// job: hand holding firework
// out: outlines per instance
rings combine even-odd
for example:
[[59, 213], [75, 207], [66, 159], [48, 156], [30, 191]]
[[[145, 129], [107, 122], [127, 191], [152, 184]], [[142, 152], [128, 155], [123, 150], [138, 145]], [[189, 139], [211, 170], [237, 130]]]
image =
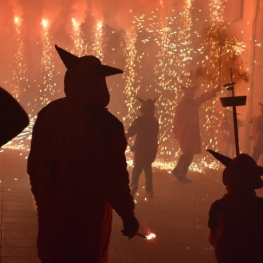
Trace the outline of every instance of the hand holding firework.
[[129, 238], [130, 239], [134, 237], [137, 233], [139, 229], [139, 223], [135, 217], [136, 216], [132, 216], [127, 218], [122, 218], [123, 222], [123, 227], [125, 228], [121, 231], [124, 236], [128, 236]]

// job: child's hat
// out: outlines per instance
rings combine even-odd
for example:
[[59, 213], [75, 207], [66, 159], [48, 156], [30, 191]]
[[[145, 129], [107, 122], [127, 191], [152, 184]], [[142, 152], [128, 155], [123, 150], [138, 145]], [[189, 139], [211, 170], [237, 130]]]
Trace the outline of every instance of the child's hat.
[[211, 150], [206, 150], [209, 152], [218, 160], [224, 165], [227, 166], [223, 172], [223, 183], [227, 186], [233, 188], [259, 189], [263, 187], [263, 182], [260, 177], [260, 175], [263, 175], [263, 167], [257, 165], [254, 159], [247, 154], [243, 153], [232, 159], [219, 153], [215, 152]]

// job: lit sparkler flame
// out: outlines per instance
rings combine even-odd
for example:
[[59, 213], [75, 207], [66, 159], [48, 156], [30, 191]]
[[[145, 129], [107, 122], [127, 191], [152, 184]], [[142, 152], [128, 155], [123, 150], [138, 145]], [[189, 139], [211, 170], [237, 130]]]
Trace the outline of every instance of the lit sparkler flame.
[[152, 233], [151, 233], [148, 235], [143, 235], [139, 233], [136, 234], [136, 235], [146, 239], [147, 240], [152, 240], [156, 238], [156, 234]]
[[149, 240], [155, 239], [156, 238], [156, 234], [152, 233], [148, 234], [150, 235], [146, 235], [146, 239]]

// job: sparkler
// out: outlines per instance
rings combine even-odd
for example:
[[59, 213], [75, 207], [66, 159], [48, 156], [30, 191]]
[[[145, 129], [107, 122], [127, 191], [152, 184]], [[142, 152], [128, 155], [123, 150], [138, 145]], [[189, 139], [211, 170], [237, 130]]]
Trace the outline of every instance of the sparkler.
[[148, 234], [150, 235], [145, 235], [138, 233], [136, 233], [136, 235], [143, 238], [147, 240], [152, 240], [156, 238], [156, 234], [152, 233]]

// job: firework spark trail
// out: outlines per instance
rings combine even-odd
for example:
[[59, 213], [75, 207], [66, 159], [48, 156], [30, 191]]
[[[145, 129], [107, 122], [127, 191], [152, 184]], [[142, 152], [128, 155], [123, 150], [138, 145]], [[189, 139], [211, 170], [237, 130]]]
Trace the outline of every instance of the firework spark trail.
[[[191, 43], [192, 27], [193, 25], [191, 13], [192, 5], [192, 0], [185, 0], [183, 9], [180, 11], [179, 18], [178, 27], [179, 25], [178, 32], [179, 30], [178, 37], [179, 45], [178, 50], [181, 52], [178, 52], [178, 57], [177, 62], [179, 63], [180, 73], [179, 77], [184, 78], [186, 77], [186, 81], [185, 86], [186, 86], [190, 85], [192, 80], [189, 77], [189, 69], [188, 71], [190, 61], [194, 60], [193, 59], [193, 55], [194, 51], [192, 47], [191, 48], [192, 41]], [[182, 82], [181, 78], [177, 81], [182, 84]]]
[[[215, 86], [216, 85], [221, 85], [221, 81], [229, 81], [225, 79], [226, 72], [237, 57], [239, 55], [245, 50], [244, 44], [235, 37], [229, 36], [228, 29], [223, 17], [226, 0], [210, 0], [209, 8], [210, 12], [210, 21], [207, 26], [204, 41], [200, 50], [203, 56], [201, 64], [208, 80], [208, 84], [205, 90]], [[205, 118], [202, 120], [203, 124], [203, 134], [205, 134], [203, 142], [204, 146], [214, 149], [216, 152], [219, 148], [219, 142], [222, 131], [220, 129], [220, 124], [222, 120], [222, 115], [223, 109], [217, 98], [215, 98], [209, 104], [204, 104], [200, 110], [204, 112]]]
[[[133, 16], [131, 11], [133, 19], [132, 27], [126, 28], [124, 53], [126, 61], [124, 68], [125, 72], [122, 79], [125, 83], [124, 97], [125, 109], [121, 117], [126, 127], [137, 117], [136, 96], [140, 93], [147, 92], [151, 98], [153, 93], [158, 94], [157, 107], [159, 114], [161, 127], [160, 138], [160, 157], [164, 157], [166, 163], [156, 160], [155, 166], [165, 168], [171, 166], [167, 157], [173, 158], [174, 153], [177, 157], [178, 152], [175, 148], [172, 136], [172, 123], [174, 112], [174, 107], [177, 103], [181, 94], [180, 85], [191, 86], [189, 71], [195, 63], [194, 58], [195, 52], [192, 41], [197, 33], [193, 32], [192, 11], [193, 0], [183, 0], [178, 9], [173, 11], [169, 10], [169, 16], [166, 12], [163, 1], [159, 1], [163, 4], [150, 13]], [[208, 33], [211, 37], [197, 50], [202, 52], [202, 59], [197, 62], [195, 66], [202, 65], [204, 70], [211, 76], [206, 86], [202, 82], [199, 88], [202, 92], [212, 88], [214, 83], [218, 82], [218, 60], [220, 52], [218, 44], [212, 37], [216, 34], [215, 27], [223, 24], [223, 19], [225, 0], [210, 0], [209, 8], [210, 12], [210, 23], [215, 26], [209, 28]], [[42, 47], [41, 62], [41, 79], [44, 83], [38, 86], [36, 100], [39, 100], [40, 95], [41, 108], [54, 98], [55, 92], [54, 60], [53, 56], [54, 50], [50, 33], [48, 20], [42, 20], [41, 43]], [[91, 39], [86, 39], [81, 26], [78, 22], [79, 16], [75, 15], [75, 20], [69, 21], [72, 27], [69, 33], [74, 43], [71, 52], [79, 56], [86, 54], [93, 54], [103, 60], [106, 40], [105, 35], [107, 31], [106, 22], [98, 21], [90, 31]], [[201, 109], [205, 114], [201, 117], [200, 124], [204, 133], [203, 140], [203, 146], [211, 146], [215, 150], [218, 145], [218, 132], [213, 126], [217, 127], [221, 117], [215, 110], [219, 101], [213, 100], [208, 103]], [[244, 52], [245, 46], [235, 38], [224, 40], [225, 49], [220, 50], [223, 57], [228, 54], [231, 58]], [[148, 55], [151, 60], [153, 69], [150, 79], [153, 83], [148, 86], [142, 84], [147, 77], [145, 73], [141, 70]], [[195, 163], [191, 166], [192, 170], [200, 170], [210, 165], [207, 159], [200, 159], [200, 165]], [[25, 131], [19, 138], [31, 138]], [[25, 77], [26, 73], [21, 71], [21, 76]], [[17, 46], [17, 50], [25, 48]], [[18, 56], [23, 53], [17, 52]], [[222, 31], [226, 30], [221, 26]], [[152, 49], [147, 50], [147, 46]], [[19, 57], [15, 60], [20, 61]]]
[[46, 105], [51, 101], [55, 94], [55, 88], [56, 84], [53, 79], [54, 77], [54, 67], [53, 56], [54, 46], [52, 42], [52, 39], [49, 33], [49, 25], [47, 20], [43, 19], [42, 22], [43, 30], [42, 28], [41, 38], [42, 50], [40, 66], [41, 66], [41, 71], [43, 79], [42, 87], [40, 87], [40, 91], [42, 95], [40, 98], [41, 104], [43, 108]]
[[24, 56], [25, 52], [25, 47], [21, 30], [21, 25], [22, 21], [21, 18], [16, 16], [15, 18], [14, 16], [15, 31], [13, 39], [14, 39], [14, 42], [16, 49], [14, 56], [15, 61], [13, 69], [13, 82], [12, 84], [13, 88], [12, 93], [15, 98], [19, 101], [19, 97], [21, 90], [21, 86], [20, 84], [26, 79], [27, 65], [25, 61], [26, 61]]
[[[192, 59], [192, 55], [193, 51], [190, 40], [192, 23], [191, 18], [191, 1], [185, 1], [184, 5], [178, 17], [174, 16], [161, 16], [156, 23], [158, 26], [156, 31], [157, 35], [155, 40], [159, 48], [157, 55], [158, 62], [155, 67], [156, 82], [157, 86], [156, 91], [159, 95], [158, 106], [160, 116], [159, 120], [160, 124], [160, 146], [159, 151], [161, 158], [170, 159], [169, 157], [178, 156], [178, 149], [175, 150], [171, 145], [171, 136], [173, 127], [174, 107], [179, 102], [178, 95], [180, 91], [180, 84], [187, 85], [192, 81], [188, 78], [186, 79], [186, 83], [182, 83], [188, 73], [189, 63]], [[154, 18], [158, 18], [155, 14]]]
[[126, 64], [125, 66], [123, 78], [125, 79], [125, 87], [124, 91], [125, 97], [125, 103], [127, 108], [127, 112], [126, 116], [123, 116], [123, 121], [129, 125], [134, 119], [136, 115], [135, 112], [136, 112], [135, 105], [136, 100], [136, 96], [140, 87], [140, 85], [136, 86], [136, 82], [135, 81], [137, 76], [136, 69], [136, 62], [138, 62], [141, 60], [137, 60], [137, 51], [135, 46], [137, 39], [137, 31], [136, 29], [133, 25], [130, 29], [126, 30], [125, 40], [126, 44], [124, 52], [126, 56]]
[[85, 43], [83, 32], [81, 31], [80, 24], [75, 18], [72, 18], [72, 22], [71, 37], [73, 41], [74, 45], [75, 46], [71, 49], [71, 53], [79, 57], [87, 54], [87, 46]]
[[[225, 8], [225, 0], [210, 0], [209, 6], [210, 16], [210, 24], [208, 27], [207, 37], [202, 45], [200, 50], [204, 58], [200, 64], [204, 67], [209, 66], [207, 70], [211, 73], [211, 78], [207, 85], [201, 88], [203, 93], [218, 83], [220, 86], [221, 70], [221, 60], [222, 52], [221, 47], [219, 42], [215, 43], [209, 36], [213, 35], [214, 36], [218, 34], [218, 27], [221, 31], [221, 26], [217, 25], [222, 25], [224, 12]], [[201, 131], [203, 140], [202, 144], [206, 147], [214, 149], [216, 151], [218, 150], [219, 130], [214, 128], [220, 126], [220, 118], [216, 112], [216, 108], [218, 100], [216, 97], [211, 103], [205, 103], [200, 110], [204, 112], [202, 120], [203, 125]], [[217, 35], [217, 40], [221, 41], [220, 40]], [[209, 53], [207, 54], [207, 49], [209, 49]]]
[[99, 20], [95, 26], [94, 31], [94, 42], [92, 45], [93, 52], [94, 56], [98, 57], [102, 62], [104, 58], [103, 48], [104, 50], [104, 43], [103, 39], [104, 35], [104, 22]]
[[158, 98], [157, 105], [159, 113], [160, 133], [159, 141], [160, 141], [159, 153], [165, 160], [167, 157], [171, 157], [172, 154], [170, 145], [171, 143], [169, 139], [172, 132], [173, 121], [173, 117], [175, 102], [177, 98], [177, 89], [176, 85], [175, 80], [177, 73], [174, 67], [175, 62], [175, 49], [176, 45], [173, 45], [173, 34], [169, 17], [162, 17], [158, 24], [158, 28], [156, 33], [160, 36], [156, 38], [159, 49], [157, 56], [157, 62], [154, 69], [156, 86], [155, 91], [159, 96]]

